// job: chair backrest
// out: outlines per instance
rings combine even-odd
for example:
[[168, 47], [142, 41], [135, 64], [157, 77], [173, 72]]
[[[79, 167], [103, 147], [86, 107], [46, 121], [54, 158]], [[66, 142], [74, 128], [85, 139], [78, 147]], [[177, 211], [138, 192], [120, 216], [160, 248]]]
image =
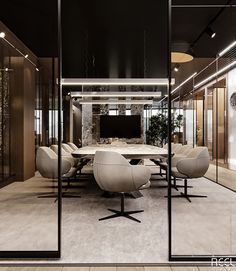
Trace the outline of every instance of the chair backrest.
[[68, 144], [64, 143], [62, 143], [62, 147], [66, 152], [70, 154], [74, 151]]
[[120, 154], [116, 152], [108, 151], [96, 151], [93, 164], [94, 176], [96, 181], [102, 190], [113, 192], [118, 192], [135, 191], [136, 189], [134, 182], [133, 183], [132, 167], [126, 159]]
[[47, 147], [40, 147], [37, 149], [36, 160], [36, 165], [37, 169], [42, 176], [42, 177], [49, 178], [57, 178], [58, 175], [57, 166], [58, 157], [56, 153], [49, 148]]
[[182, 145], [183, 144], [177, 143], [173, 143], [175, 144], [171, 144], [172, 148], [172, 151], [175, 153], [179, 153], [180, 149], [181, 151]]
[[[209, 165], [210, 159], [208, 149], [207, 147], [196, 147], [191, 150], [191, 151], [187, 156], [187, 158], [192, 158], [193, 160], [193, 164], [192, 162], [190, 167], [187, 162], [185, 167], [185, 165], [183, 165], [183, 168], [187, 168], [183, 171], [181, 169], [180, 172], [182, 172], [184, 174], [186, 170], [188, 173], [187, 175], [191, 178], [196, 178], [203, 177], [207, 171], [209, 167]], [[177, 165], [178, 170], [179, 170], [178, 166], [178, 162]], [[181, 163], [184, 163], [184, 159], [183, 162]]]
[[193, 149], [193, 147], [189, 145], [182, 145], [181, 149], [178, 151], [180, 154], [187, 155], [190, 153], [191, 153], [191, 152]]
[[73, 142], [69, 142], [67, 143], [74, 151], [79, 149]]
[[[51, 145], [50, 147], [58, 156], [58, 145]], [[67, 152], [62, 148], [61, 149], [61, 155], [63, 156], [67, 156], [71, 154]]]

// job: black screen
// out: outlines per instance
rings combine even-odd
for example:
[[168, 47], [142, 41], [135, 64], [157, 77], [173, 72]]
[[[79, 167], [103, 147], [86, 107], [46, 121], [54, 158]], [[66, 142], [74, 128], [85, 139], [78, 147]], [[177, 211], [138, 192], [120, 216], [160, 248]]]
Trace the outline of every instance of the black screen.
[[103, 138], [117, 137], [120, 138], [140, 138], [141, 136], [141, 119], [140, 115], [124, 116], [117, 116], [101, 115], [100, 118], [100, 137]]

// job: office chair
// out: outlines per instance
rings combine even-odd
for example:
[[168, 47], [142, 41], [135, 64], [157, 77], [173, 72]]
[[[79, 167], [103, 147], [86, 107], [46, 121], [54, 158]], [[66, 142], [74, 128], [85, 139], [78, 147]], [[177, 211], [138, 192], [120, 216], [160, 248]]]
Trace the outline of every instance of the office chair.
[[116, 152], [108, 151], [97, 151], [95, 154], [93, 167], [95, 179], [101, 189], [108, 192], [116, 192], [120, 194], [121, 198], [121, 210], [107, 209], [115, 214], [99, 219], [100, 220], [104, 220], [118, 217], [122, 216], [140, 223], [141, 221], [131, 216], [131, 214], [139, 213], [145, 210], [131, 211], [125, 211], [124, 204], [125, 193], [129, 193], [133, 191], [136, 191], [147, 188], [151, 185], [149, 180], [151, 175], [150, 169], [142, 165], [132, 165], [120, 154]]
[[67, 143], [74, 151], [79, 149], [79, 147], [77, 147], [73, 142], [69, 142]]
[[68, 153], [71, 154], [74, 150], [74, 149], [70, 147], [71, 146], [65, 143], [62, 143], [61, 145], [64, 150]]
[[176, 164], [176, 167], [172, 167], [172, 176], [175, 178], [179, 178], [184, 179], [184, 191], [183, 193], [182, 191], [180, 195], [172, 195], [172, 197], [181, 197], [185, 198], [190, 202], [191, 202], [190, 198], [193, 197], [199, 197], [203, 198], [208, 196], [202, 195], [198, 195], [188, 194], [188, 189], [187, 180], [190, 179], [200, 178], [204, 176], [207, 171], [209, 167], [209, 163], [210, 159], [208, 149], [207, 147], [196, 147], [189, 153], [188, 157], [180, 159]]
[[[37, 169], [41, 175], [42, 177], [54, 180], [58, 178], [58, 156], [54, 151], [47, 147], [39, 147], [36, 154], [36, 165]], [[61, 162], [61, 173], [62, 179], [66, 180], [67, 182], [76, 175], [77, 168], [73, 167], [72, 166], [70, 162], [62, 157]], [[49, 198], [54, 197], [58, 198], [56, 193], [47, 193], [46, 195], [40, 196], [38, 197], [41, 198]], [[62, 195], [64, 197], [79, 197], [81, 196], [75, 195], [70, 195], [63, 192]]]

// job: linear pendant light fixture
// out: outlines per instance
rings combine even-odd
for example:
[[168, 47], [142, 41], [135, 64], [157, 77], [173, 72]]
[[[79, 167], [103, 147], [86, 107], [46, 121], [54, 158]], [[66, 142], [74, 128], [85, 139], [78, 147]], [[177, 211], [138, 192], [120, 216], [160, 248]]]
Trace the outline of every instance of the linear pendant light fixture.
[[133, 104], [137, 105], [138, 104], [142, 104], [147, 105], [145, 104], [152, 105], [153, 103], [153, 101], [151, 100], [83, 100], [85, 101], [80, 101], [80, 104], [98, 104], [96, 105], [105, 104]]
[[224, 55], [231, 49], [236, 45], [236, 41], [233, 42], [227, 47], [218, 54], [220, 58], [221, 57]]
[[161, 93], [160, 91], [150, 92], [124, 92], [126, 91], [118, 92], [112, 92], [106, 91], [108, 92], [71, 92], [70, 95], [72, 97], [161, 97]]
[[197, 72], [194, 73], [185, 80], [174, 89], [171, 91], [171, 95], [172, 94], [181, 87], [194, 77], [196, 74], [197, 76]]
[[[61, 84], [65, 86], [122, 86], [120, 85], [127, 86], [147, 86], [145, 85], [154, 86], [168, 86], [169, 82], [168, 79], [164, 78], [62, 78], [61, 80]], [[175, 81], [176, 80], [172, 79], [170, 84], [174, 85]]]
[[232, 67], [236, 65], [236, 61], [233, 61], [232, 63], [228, 65], [216, 72], [200, 82], [198, 84], [194, 85], [194, 89], [195, 89], [203, 85], [208, 82], [212, 79], [226, 71]]

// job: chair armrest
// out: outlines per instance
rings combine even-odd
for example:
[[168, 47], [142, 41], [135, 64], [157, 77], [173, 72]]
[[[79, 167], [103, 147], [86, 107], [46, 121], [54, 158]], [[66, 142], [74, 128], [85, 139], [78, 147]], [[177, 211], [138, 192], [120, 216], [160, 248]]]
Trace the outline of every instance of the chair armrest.
[[192, 177], [196, 169], [196, 161], [197, 163], [196, 159], [192, 158], [183, 158], [177, 162], [176, 166], [179, 172], [189, 177]]
[[74, 156], [68, 155], [62, 155], [62, 159], [67, 160], [69, 163], [70, 161], [71, 167], [77, 166], [76, 165], [78, 162], [79, 161], [75, 158], [72, 157]]
[[71, 164], [68, 160], [64, 159], [64, 157], [62, 157], [61, 162], [61, 174], [63, 175], [70, 171], [71, 167], [72, 167]]
[[132, 165], [132, 174], [134, 185], [135, 186], [137, 190], [142, 186], [148, 182], [151, 176], [151, 170], [147, 167], [143, 165]]

